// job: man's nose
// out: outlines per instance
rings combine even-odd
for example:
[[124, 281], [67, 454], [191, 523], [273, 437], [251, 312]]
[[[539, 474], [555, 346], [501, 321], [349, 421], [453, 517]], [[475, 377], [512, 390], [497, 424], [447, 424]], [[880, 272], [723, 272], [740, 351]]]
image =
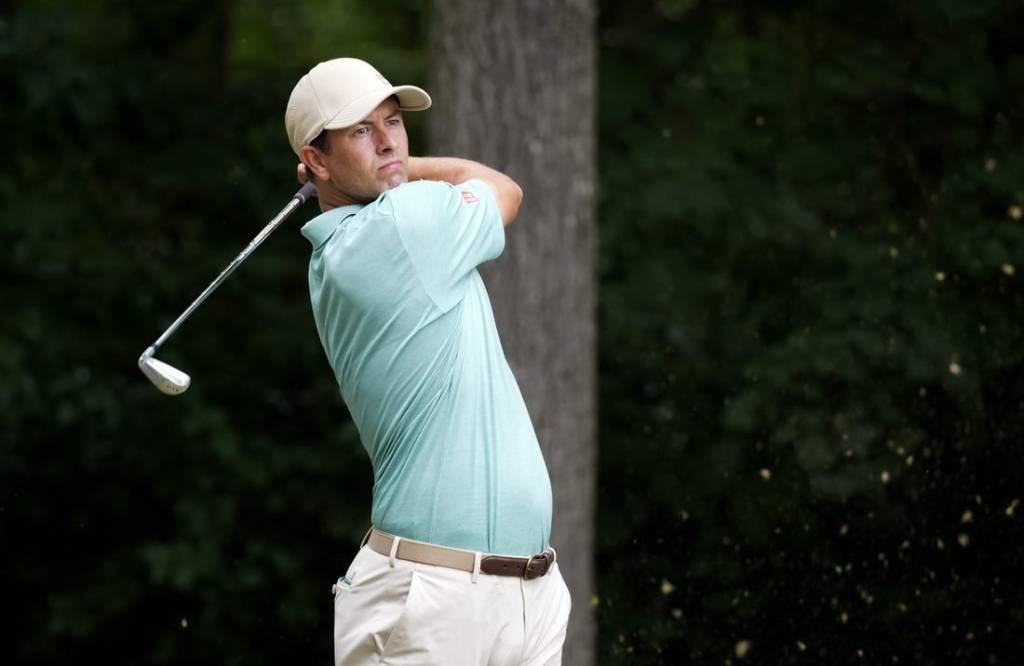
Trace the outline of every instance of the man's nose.
[[381, 153], [391, 152], [396, 146], [395, 138], [385, 129], [375, 133], [378, 140], [377, 143], [377, 150]]

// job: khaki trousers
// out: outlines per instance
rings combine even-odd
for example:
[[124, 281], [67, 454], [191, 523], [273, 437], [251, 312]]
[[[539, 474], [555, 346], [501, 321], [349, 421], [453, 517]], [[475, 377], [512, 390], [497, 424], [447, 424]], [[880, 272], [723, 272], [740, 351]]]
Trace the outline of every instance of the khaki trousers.
[[470, 666], [559, 666], [570, 609], [569, 593], [555, 563], [545, 576], [530, 580], [513, 577], [479, 574], [389, 558], [364, 546], [353, 560], [344, 578], [338, 580], [335, 594], [334, 641], [336, 666], [360, 666], [368, 664]]

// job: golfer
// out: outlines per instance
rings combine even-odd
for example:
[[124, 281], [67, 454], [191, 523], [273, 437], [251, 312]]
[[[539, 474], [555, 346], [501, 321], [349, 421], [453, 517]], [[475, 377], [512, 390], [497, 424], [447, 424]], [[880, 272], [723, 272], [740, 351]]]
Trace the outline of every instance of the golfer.
[[309, 274], [310, 300], [319, 337], [373, 467], [372, 528], [344, 576], [335, 585], [334, 646], [336, 664], [559, 665], [570, 609], [569, 595], [549, 544], [552, 504], [550, 480], [527, 409], [501, 347], [488, 295], [476, 267], [503, 252], [505, 227], [515, 219], [523, 192], [509, 177], [478, 163], [457, 158], [410, 158], [403, 112], [427, 110], [432, 99], [417, 86], [393, 86], [367, 62], [345, 57], [318, 64], [299, 80], [288, 101], [285, 122], [292, 150], [300, 157], [299, 178], [312, 177], [323, 213], [301, 228], [312, 247]]

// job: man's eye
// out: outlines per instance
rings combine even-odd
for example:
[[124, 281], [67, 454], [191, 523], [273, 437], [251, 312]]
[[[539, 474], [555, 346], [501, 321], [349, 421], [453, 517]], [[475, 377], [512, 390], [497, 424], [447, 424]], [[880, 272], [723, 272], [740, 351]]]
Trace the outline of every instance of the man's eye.
[[360, 127], [356, 129], [354, 133], [357, 135], [363, 135], [369, 132], [369, 128], [365, 127]]
[[390, 119], [387, 123], [391, 126], [397, 126], [401, 123], [400, 119], [394, 118], [396, 119]]

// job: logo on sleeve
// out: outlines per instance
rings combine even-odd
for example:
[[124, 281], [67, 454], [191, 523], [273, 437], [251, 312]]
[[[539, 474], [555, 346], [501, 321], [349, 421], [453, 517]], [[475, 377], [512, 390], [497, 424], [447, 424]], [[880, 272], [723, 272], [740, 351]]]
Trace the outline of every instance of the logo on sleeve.
[[461, 190], [462, 197], [466, 203], [470, 204], [477, 203], [478, 199], [472, 192], [465, 190]]

